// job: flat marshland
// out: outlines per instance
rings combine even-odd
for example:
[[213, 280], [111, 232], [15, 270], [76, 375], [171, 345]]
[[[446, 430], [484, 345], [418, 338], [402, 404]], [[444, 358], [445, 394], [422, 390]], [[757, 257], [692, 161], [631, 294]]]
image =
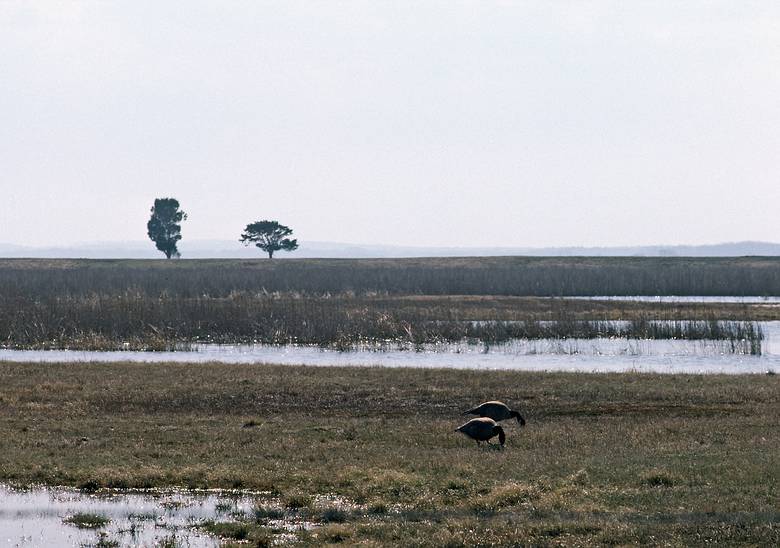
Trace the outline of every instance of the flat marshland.
[[[364, 368], [319, 368], [264, 365], [186, 364], [0, 364], [0, 481], [14, 485], [51, 484], [88, 488], [180, 486], [186, 488], [236, 488], [261, 491], [252, 520], [207, 524], [209, 530], [262, 545], [277, 537], [272, 518], [296, 513], [318, 525], [285, 538], [290, 542], [419, 545], [584, 545], [605, 544], [706, 545], [778, 545], [780, 541], [780, 437], [776, 423], [780, 412], [780, 381], [775, 375], [727, 376], [613, 375]], [[480, 448], [453, 430], [465, 419], [459, 413], [477, 403], [499, 397], [524, 413], [529, 424], [504, 423], [508, 438], [506, 449]]]
[[300, 292], [306, 294], [370, 293], [428, 295], [592, 296], [601, 295], [686, 295], [747, 296], [780, 295], [780, 257], [735, 257], [713, 258], [679, 257], [517, 257], [412, 258], [406, 259], [313, 259], [253, 260], [223, 259], [173, 260], [0, 259], [0, 293], [14, 292], [19, 295], [34, 295], [38, 297], [95, 294], [118, 294], [129, 288], [151, 295], [203, 296], [224, 296], [234, 292]]
[[[0, 363], [0, 485], [27, 488], [39, 484], [77, 487], [86, 492], [143, 488], [234, 489], [237, 497], [254, 497], [250, 513], [225, 513], [198, 526], [231, 542], [429, 546], [518, 545], [780, 545], [780, 499], [778, 495], [780, 386], [777, 375], [687, 375], [539, 373], [483, 370], [289, 366], [254, 364], [117, 363]], [[716, 340], [737, 349], [728, 359], [761, 360], [763, 337], [760, 321], [780, 319], [778, 304], [629, 302], [580, 300], [567, 297], [605, 295], [780, 296], [780, 258], [498, 258], [467, 259], [186, 261], [0, 260], [0, 346], [7, 349], [158, 350], [202, 343], [305, 344], [346, 350], [355, 345], [477, 341], [489, 344], [517, 339], [624, 338]], [[466, 409], [490, 399], [502, 399], [526, 415], [527, 427], [505, 422], [507, 448], [480, 447], [456, 432]], [[706, 371], [708, 354], [697, 356]], [[100, 537], [105, 546], [119, 540]]]
[[[306, 344], [344, 348], [363, 342], [433, 343], [466, 339], [493, 343], [515, 338], [548, 338], [624, 336], [644, 338], [704, 338], [748, 340], [754, 348], [761, 342], [757, 328], [741, 322], [780, 319], [780, 305], [725, 303], [711, 304], [586, 301], [566, 298], [581, 295], [780, 295], [780, 261], [773, 258], [711, 259], [500, 257], [494, 258], [360, 260], [285, 260], [281, 261], [213, 260], [176, 261], [0, 260], [0, 344], [7, 348], [56, 348], [102, 350], [127, 349], [162, 350], [192, 343], [227, 343]], [[696, 328], [649, 328], [652, 320], [701, 321]], [[620, 330], [602, 322], [620, 320], [638, 322]], [[711, 329], [711, 321], [732, 321]]]

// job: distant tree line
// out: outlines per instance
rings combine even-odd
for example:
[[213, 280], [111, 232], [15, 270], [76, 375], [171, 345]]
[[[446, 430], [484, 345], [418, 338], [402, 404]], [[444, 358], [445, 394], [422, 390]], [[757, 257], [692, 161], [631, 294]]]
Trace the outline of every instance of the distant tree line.
[[[165, 254], [167, 259], [180, 256], [177, 243], [182, 239], [181, 232], [181, 223], [188, 218], [187, 213], [181, 210], [178, 200], [171, 198], [157, 198], [151, 209], [151, 216], [147, 224], [147, 233], [149, 237], [155, 244], [157, 249]], [[247, 245], [253, 244], [260, 249], [267, 253], [269, 258], [273, 258], [273, 254], [277, 251], [292, 251], [298, 248], [297, 240], [289, 238], [293, 233], [292, 229], [275, 221], [262, 220], [251, 223], [247, 225], [239, 241]]]

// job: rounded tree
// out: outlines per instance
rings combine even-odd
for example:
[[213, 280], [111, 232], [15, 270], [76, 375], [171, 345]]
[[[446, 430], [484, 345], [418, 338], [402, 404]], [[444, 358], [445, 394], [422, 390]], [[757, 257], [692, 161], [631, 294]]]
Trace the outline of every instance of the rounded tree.
[[147, 224], [148, 234], [149, 238], [155, 242], [156, 248], [165, 254], [167, 259], [180, 256], [177, 246], [178, 241], [182, 239], [181, 232], [181, 222], [187, 219], [187, 214], [180, 210], [180, 205], [177, 199], [171, 198], [157, 198], [151, 210], [151, 217]]
[[286, 238], [294, 232], [288, 227], [280, 224], [276, 221], [270, 221], [264, 220], [248, 224], [241, 236], [240, 241], [246, 245], [254, 244], [259, 248], [268, 253], [269, 258], [273, 258], [274, 252], [279, 250], [288, 251], [292, 251], [298, 248], [297, 239]]

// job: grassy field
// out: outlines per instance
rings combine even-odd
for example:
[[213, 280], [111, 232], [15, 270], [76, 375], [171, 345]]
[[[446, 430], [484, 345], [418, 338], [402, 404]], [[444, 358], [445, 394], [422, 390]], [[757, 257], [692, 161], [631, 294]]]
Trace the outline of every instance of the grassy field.
[[[286, 367], [262, 365], [114, 364], [0, 364], [0, 481], [20, 485], [40, 483], [82, 486], [144, 487], [161, 486], [246, 488], [269, 492], [259, 500], [255, 519], [240, 524], [212, 523], [209, 530], [263, 544], [276, 535], [266, 520], [279, 511], [304, 515], [320, 524], [315, 530], [296, 534], [303, 544], [338, 543], [456, 546], [521, 544], [530, 545], [780, 545], [780, 438], [776, 421], [780, 415], [780, 381], [777, 376], [689, 376], [552, 374], [403, 369]], [[481, 401], [499, 397], [521, 410], [529, 421], [525, 428], [507, 423], [507, 449], [480, 448], [453, 430], [464, 420], [458, 413]], [[348, 510], [319, 506], [317, 494], [339, 495]]]

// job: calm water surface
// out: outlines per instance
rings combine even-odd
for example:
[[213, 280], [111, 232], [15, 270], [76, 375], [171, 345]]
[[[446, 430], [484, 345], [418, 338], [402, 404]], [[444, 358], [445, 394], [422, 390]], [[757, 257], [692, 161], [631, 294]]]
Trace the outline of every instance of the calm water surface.
[[371, 347], [349, 351], [327, 350], [309, 346], [233, 345], [200, 345], [191, 351], [169, 352], [149, 352], [121, 351], [113, 352], [0, 350], [0, 360], [23, 362], [116, 362], [123, 361], [146, 362], [182, 362], [265, 363], [320, 366], [365, 366], [527, 370], [532, 371], [622, 372], [629, 371], [665, 373], [713, 373], [736, 374], [780, 372], [780, 322], [760, 322], [764, 335], [761, 356], [733, 352], [728, 341], [712, 341], [609, 339], [516, 340], [507, 344], [491, 346], [461, 343], [429, 344], [411, 348], [399, 348], [393, 345], [381, 350]]

